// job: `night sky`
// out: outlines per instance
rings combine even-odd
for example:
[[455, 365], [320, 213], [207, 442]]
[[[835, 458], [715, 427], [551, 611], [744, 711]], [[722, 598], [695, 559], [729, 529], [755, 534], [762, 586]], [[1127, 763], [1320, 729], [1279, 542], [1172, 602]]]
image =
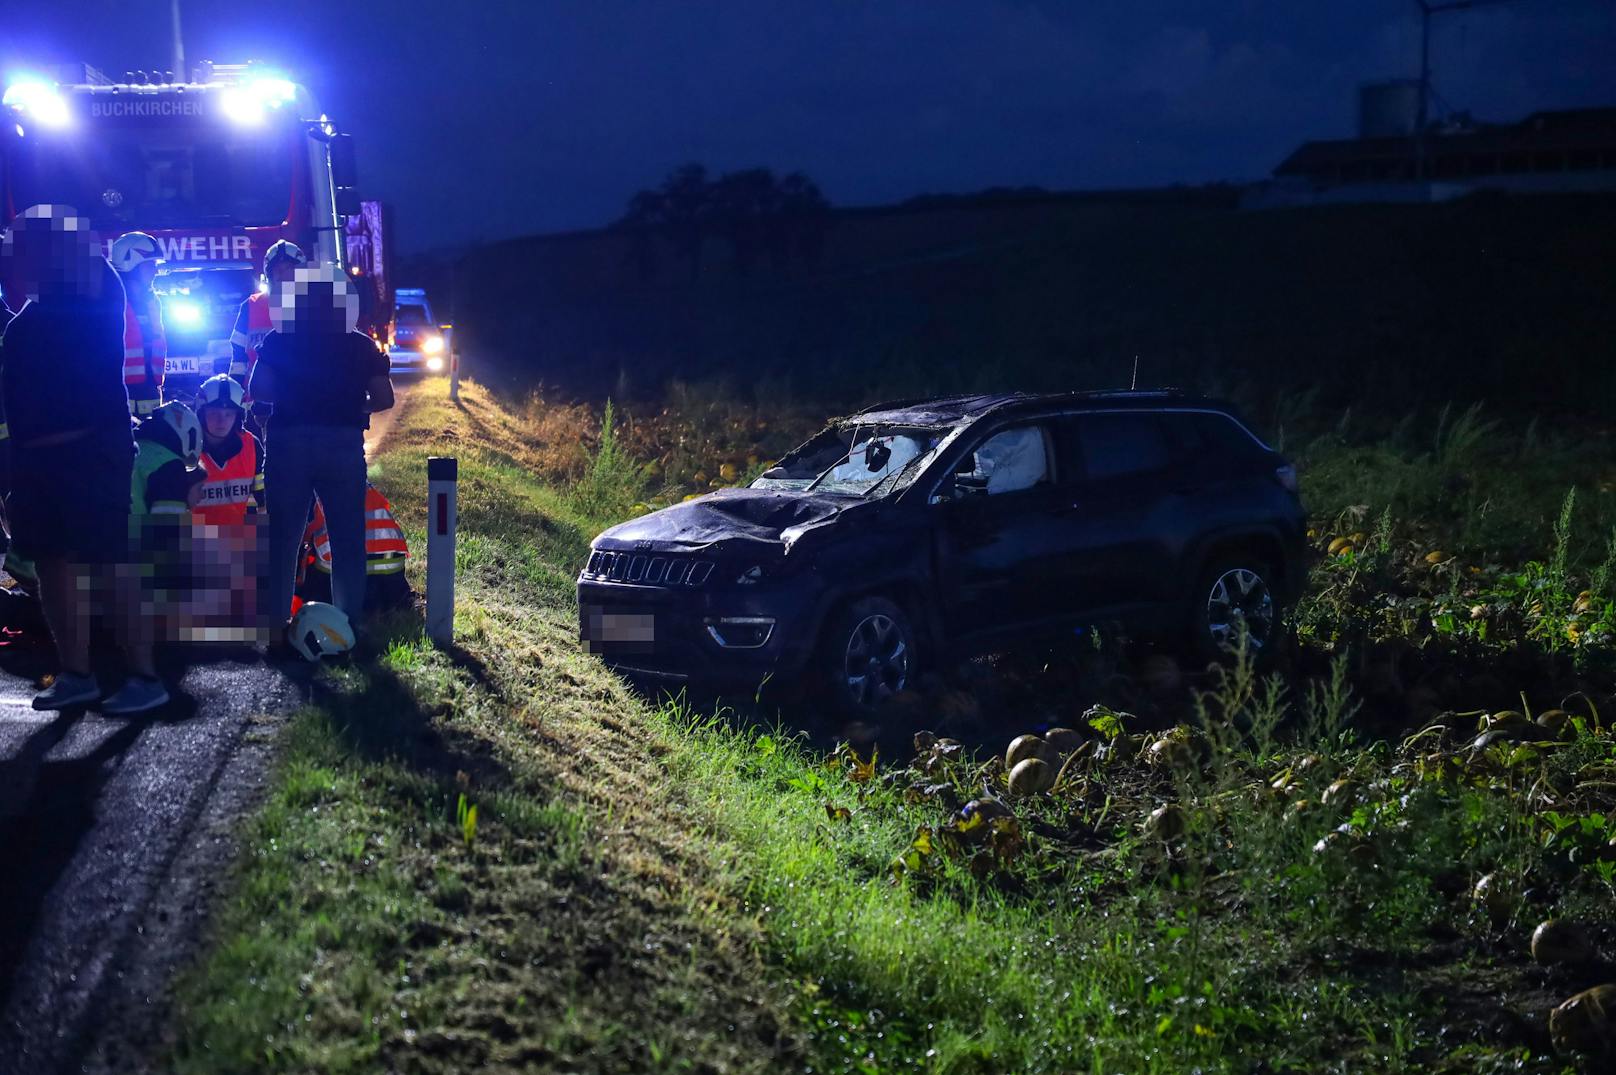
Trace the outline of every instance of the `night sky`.
[[[721, 170], [757, 165], [809, 172], [836, 205], [884, 203], [923, 193], [1031, 184], [1061, 190], [1262, 178], [1299, 140], [1352, 134], [1357, 83], [1416, 73], [1419, 23], [1412, 0], [1140, 0], [840, 2], [833, 0], [705, 0], [654, 2], [505, 0], [286, 0], [230, 4], [184, 0], [187, 61], [264, 59], [312, 87], [328, 111], [358, 141], [364, 194], [394, 203], [403, 247], [415, 250], [511, 235], [601, 226], [617, 216], [629, 194], [689, 160]], [[1485, 119], [1510, 120], [1539, 109], [1616, 105], [1616, 0], [1519, 0], [1438, 20], [1433, 49], [1436, 87], [1451, 104]], [[1, 0], [0, 72], [81, 59], [111, 72], [169, 66], [168, 0]]]

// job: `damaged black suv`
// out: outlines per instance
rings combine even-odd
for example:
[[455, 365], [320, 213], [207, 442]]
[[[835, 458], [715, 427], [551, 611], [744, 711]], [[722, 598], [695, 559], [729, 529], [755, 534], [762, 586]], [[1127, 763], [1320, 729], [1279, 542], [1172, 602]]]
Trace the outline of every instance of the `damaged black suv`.
[[1294, 470], [1225, 405], [1172, 392], [967, 396], [885, 404], [837, 420], [746, 488], [719, 491], [615, 526], [597, 537], [577, 584], [582, 640], [623, 671], [659, 678], [738, 684], [808, 680], [845, 708], [867, 712], [906, 687], [928, 663], [1004, 648], [1015, 640], [1087, 624], [1119, 624], [1131, 635], [1180, 641], [1199, 658], [1211, 659], [1243, 639], [1253, 651], [1273, 647], [1280, 635], [1282, 610], [1297, 592], [1305, 569], [1305, 523]]

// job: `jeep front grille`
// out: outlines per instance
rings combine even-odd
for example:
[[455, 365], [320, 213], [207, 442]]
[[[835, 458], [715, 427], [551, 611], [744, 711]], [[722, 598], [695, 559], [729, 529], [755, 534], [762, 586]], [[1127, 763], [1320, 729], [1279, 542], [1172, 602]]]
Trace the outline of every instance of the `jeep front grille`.
[[706, 584], [714, 569], [714, 562], [677, 555], [600, 551], [593, 551], [584, 572], [585, 577], [598, 581], [654, 586], [680, 586], [699, 587]]

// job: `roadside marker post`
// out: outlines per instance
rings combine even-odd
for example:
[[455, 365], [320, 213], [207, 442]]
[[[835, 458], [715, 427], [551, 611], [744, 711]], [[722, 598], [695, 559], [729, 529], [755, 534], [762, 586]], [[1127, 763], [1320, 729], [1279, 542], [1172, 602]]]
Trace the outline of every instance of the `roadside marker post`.
[[454, 336], [454, 328], [452, 325], [444, 330], [446, 349], [449, 355], [449, 399], [455, 403], [459, 403], [460, 399], [459, 389], [460, 363], [459, 355]]
[[456, 457], [430, 457], [428, 461], [428, 511], [426, 628], [429, 638], [442, 646], [452, 643], [454, 614], [454, 583], [456, 546], [458, 465]]

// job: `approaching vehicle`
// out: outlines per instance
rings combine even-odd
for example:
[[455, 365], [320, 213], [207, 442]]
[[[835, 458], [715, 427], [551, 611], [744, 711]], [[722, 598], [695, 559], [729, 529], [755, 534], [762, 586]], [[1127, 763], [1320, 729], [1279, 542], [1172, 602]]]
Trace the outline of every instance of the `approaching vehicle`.
[[167, 377], [192, 385], [230, 366], [229, 340], [240, 303], [256, 285], [264, 253], [276, 240], [289, 239], [320, 262], [345, 267], [341, 218], [359, 212], [351, 141], [335, 128], [306, 89], [255, 65], [227, 66], [203, 63], [188, 82], [169, 73], [130, 73], [117, 82], [84, 64], [57, 71], [55, 78], [21, 78], [4, 90], [0, 129], [0, 226], [33, 204], [68, 204], [87, 216], [103, 244], [135, 229], [157, 237], [166, 263], [154, 286], [163, 299], [168, 350]]
[[393, 373], [446, 373], [449, 355], [443, 329], [434, 319], [424, 289], [398, 288], [396, 294], [388, 352]]
[[1242, 636], [1258, 652], [1280, 640], [1282, 610], [1298, 591], [1305, 568], [1305, 524], [1294, 468], [1257, 438], [1226, 405], [1173, 392], [1106, 392], [1051, 395], [966, 396], [885, 404], [836, 421], [745, 489], [719, 491], [615, 526], [597, 537], [577, 584], [582, 641], [622, 670], [656, 677], [738, 683], [808, 676], [846, 710], [869, 711], [909, 685], [925, 664], [1003, 647], [1014, 640], [1086, 624], [1119, 623], [1132, 634], [1179, 640], [1206, 660], [1231, 650]]

